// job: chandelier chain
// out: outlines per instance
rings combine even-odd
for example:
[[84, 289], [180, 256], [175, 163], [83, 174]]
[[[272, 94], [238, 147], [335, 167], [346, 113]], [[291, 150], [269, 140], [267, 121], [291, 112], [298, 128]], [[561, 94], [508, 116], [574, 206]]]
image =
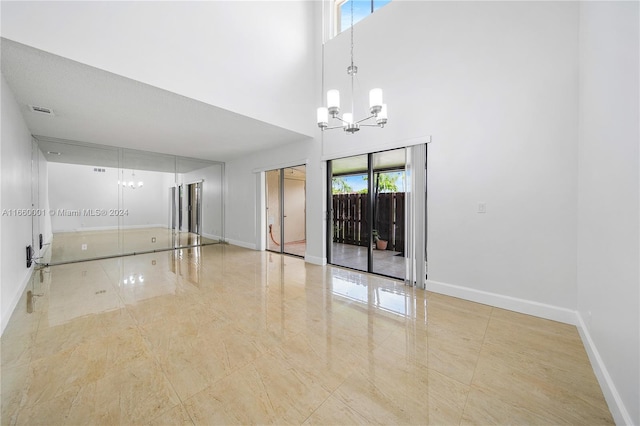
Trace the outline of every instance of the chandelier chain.
[[354, 11], [353, 13], [354, 0], [350, 0], [351, 16], [351, 26], [350, 30], [351, 46], [350, 45], [351, 51], [351, 68], [350, 66], [351, 72], [351, 96], [352, 94], [351, 101], [351, 111], [355, 118], [354, 95], [354, 76], [357, 71], [354, 65], [354, 27], [353, 29], [354, 21]]

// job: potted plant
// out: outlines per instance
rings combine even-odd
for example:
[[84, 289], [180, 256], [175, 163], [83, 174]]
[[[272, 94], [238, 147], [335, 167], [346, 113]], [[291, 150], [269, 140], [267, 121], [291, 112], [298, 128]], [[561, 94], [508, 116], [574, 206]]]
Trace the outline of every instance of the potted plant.
[[372, 232], [373, 240], [375, 243], [376, 249], [381, 250], [386, 250], [388, 242], [389, 241], [380, 238], [378, 231], [374, 229]]

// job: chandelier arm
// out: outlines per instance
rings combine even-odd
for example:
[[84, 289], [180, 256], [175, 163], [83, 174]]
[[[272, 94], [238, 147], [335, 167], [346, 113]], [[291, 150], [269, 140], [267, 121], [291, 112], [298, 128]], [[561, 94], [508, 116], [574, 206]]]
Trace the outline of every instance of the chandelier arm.
[[375, 115], [371, 115], [358, 121], [355, 123], [357, 124], [361, 123], [375, 117]]
[[378, 124], [361, 124], [358, 126], [363, 127], [383, 127], [382, 125]]
[[331, 127], [326, 127], [322, 129], [324, 130], [341, 129], [344, 127], [342, 126], [333, 126]]

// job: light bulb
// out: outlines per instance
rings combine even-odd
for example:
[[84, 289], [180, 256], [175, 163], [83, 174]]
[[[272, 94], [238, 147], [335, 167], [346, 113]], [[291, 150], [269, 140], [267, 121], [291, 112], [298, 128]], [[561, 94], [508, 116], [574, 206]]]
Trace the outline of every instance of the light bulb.
[[329, 115], [328, 108], [324, 107], [321, 107], [317, 109], [317, 123], [320, 128], [326, 128], [328, 125], [328, 121]]
[[378, 88], [370, 89], [369, 97], [370, 103], [370, 110], [371, 114], [375, 114], [379, 113], [380, 109], [382, 108], [383, 102], [383, 96], [382, 89]]
[[332, 89], [327, 92], [327, 101], [328, 111], [331, 115], [335, 117], [339, 113], [340, 105], [340, 95], [338, 89]]

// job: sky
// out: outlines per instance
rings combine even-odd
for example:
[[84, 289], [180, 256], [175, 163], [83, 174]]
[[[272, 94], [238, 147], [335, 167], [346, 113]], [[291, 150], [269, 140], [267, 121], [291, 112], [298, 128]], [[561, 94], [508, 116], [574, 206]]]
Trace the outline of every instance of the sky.
[[[371, 14], [371, 0], [349, 0], [341, 5], [341, 27], [342, 31], [350, 28], [351, 22], [351, 1], [353, 1], [353, 20], [354, 24], [370, 14]], [[373, 0], [374, 11], [390, 2], [392, 0]]]

